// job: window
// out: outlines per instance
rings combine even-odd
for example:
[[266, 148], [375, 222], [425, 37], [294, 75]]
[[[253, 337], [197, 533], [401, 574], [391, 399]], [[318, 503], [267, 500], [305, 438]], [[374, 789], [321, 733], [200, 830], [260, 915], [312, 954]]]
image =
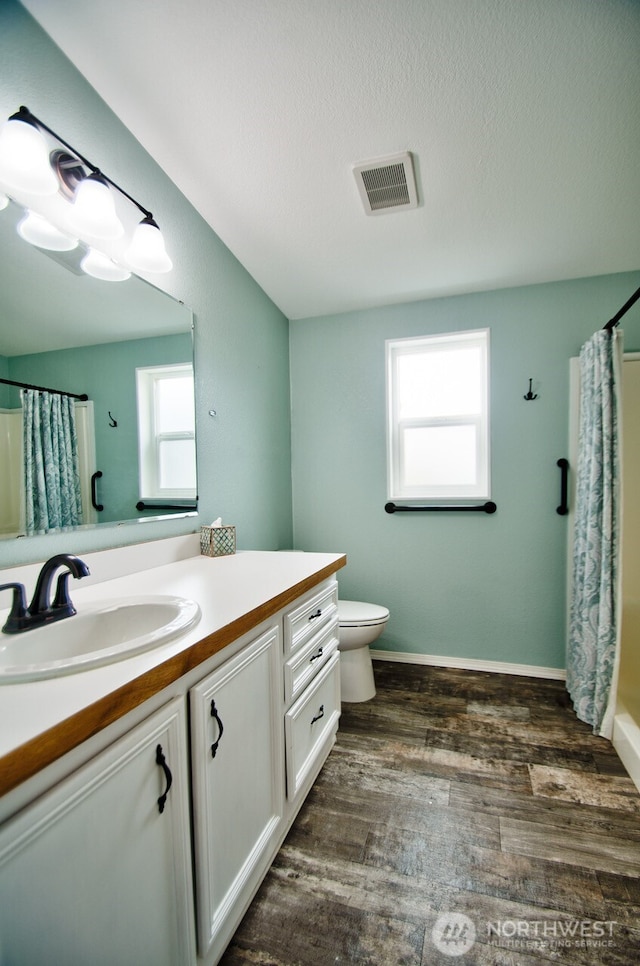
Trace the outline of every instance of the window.
[[196, 498], [195, 415], [193, 368], [191, 364], [136, 368], [139, 441], [139, 474], [140, 496], [142, 500], [166, 499], [177, 500], [192, 500]]
[[388, 432], [388, 498], [392, 500], [486, 499], [490, 496], [489, 471], [488, 360], [489, 329], [468, 332], [386, 341]]

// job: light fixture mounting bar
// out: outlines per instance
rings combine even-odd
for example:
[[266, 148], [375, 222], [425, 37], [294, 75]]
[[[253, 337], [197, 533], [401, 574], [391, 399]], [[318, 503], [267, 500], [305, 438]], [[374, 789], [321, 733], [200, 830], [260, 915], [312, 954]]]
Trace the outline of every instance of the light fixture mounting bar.
[[22, 119], [36, 125], [46, 131], [61, 144], [69, 150], [83, 164], [90, 169], [92, 173], [99, 175], [132, 203], [149, 219], [153, 219], [152, 213], [141, 205], [138, 201], [119, 185], [115, 182], [100, 169], [84, 156], [72, 145], [46, 124], [37, 117], [25, 106], [21, 106], [18, 113], [13, 116], [17, 119]]

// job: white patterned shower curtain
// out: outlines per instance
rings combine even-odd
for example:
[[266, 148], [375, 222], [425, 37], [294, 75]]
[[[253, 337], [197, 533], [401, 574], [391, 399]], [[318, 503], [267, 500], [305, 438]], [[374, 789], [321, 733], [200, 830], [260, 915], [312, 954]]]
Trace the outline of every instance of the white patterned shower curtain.
[[620, 648], [621, 602], [621, 406], [622, 332], [599, 330], [583, 347], [580, 354], [580, 414], [573, 554], [573, 571], [567, 663], [567, 688], [579, 718], [592, 726], [594, 733], [610, 738], [612, 733]]
[[30, 390], [22, 390], [23, 420], [26, 534], [32, 534], [62, 527], [74, 526], [83, 523], [77, 439], [73, 399], [68, 396]]

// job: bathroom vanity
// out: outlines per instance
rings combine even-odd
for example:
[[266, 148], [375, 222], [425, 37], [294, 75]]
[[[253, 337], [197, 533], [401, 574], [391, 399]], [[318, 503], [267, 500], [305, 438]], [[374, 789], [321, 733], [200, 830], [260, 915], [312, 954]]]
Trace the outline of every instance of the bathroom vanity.
[[[106, 666], [52, 679], [0, 686], [0, 963], [96, 964], [213, 964], [218, 961], [257, 889], [334, 742], [340, 711], [336, 572], [347, 563], [344, 555], [252, 551], [215, 559], [197, 555], [197, 535], [185, 538], [83, 556], [93, 572], [88, 587], [72, 580], [71, 595], [79, 613], [92, 602], [139, 594], [177, 594], [198, 601], [202, 614], [198, 625], [176, 641]], [[32, 584], [35, 568], [16, 568], [10, 576]]]

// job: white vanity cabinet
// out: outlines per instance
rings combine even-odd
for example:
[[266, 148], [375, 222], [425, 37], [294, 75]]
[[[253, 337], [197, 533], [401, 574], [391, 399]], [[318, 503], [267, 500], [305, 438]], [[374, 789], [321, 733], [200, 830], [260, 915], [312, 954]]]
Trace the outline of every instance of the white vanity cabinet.
[[[28, 744], [18, 743], [5, 759], [15, 771], [26, 749], [40, 763], [41, 773], [25, 762], [22, 784], [5, 782], [3, 819], [0, 823], [0, 966], [216, 966], [254, 896], [334, 742], [340, 711], [336, 566], [343, 565], [338, 555], [322, 555], [311, 564], [305, 554], [240, 554], [214, 562], [200, 557], [176, 566], [163, 588], [169, 594], [181, 572], [185, 594], [191, 588], [204, 613], [197, 640], [146, 670], [122, 675], [119, 688], [93, 695], [74, 715], [62, 717], [56, 730], [42, 728]], [[243, 592], [266, 574], [277, 575], [260, 594]], [[65, 755], [50, 754], [52, 741], [65, 743]], [[5, 695], [36, 694], [28, 684]], [[98, 686], [100, 672], [96, 669], [85, 680]], [[160, 568], [151, 571], [156, 593]], [[73, 675], [61, 691], [73, 690]], [[12, 723], [5, 707], [4, 725]]]
[[272, 626], [189, 691], [190, 706], [197, 934], [199, 955], [209, 963], [218, 961], [272, 860], [281, 838], [284, 802], [283, 745], [280, 625]]
[[173, 700], [2, 826], [0, 833], [0, 963], [5, 966], [40, 966], [46, 963], [73, 966], [125, 964], [179, 966], [193, 962], [195, 947], [193, 924], [186, 729], [183, 699]]

